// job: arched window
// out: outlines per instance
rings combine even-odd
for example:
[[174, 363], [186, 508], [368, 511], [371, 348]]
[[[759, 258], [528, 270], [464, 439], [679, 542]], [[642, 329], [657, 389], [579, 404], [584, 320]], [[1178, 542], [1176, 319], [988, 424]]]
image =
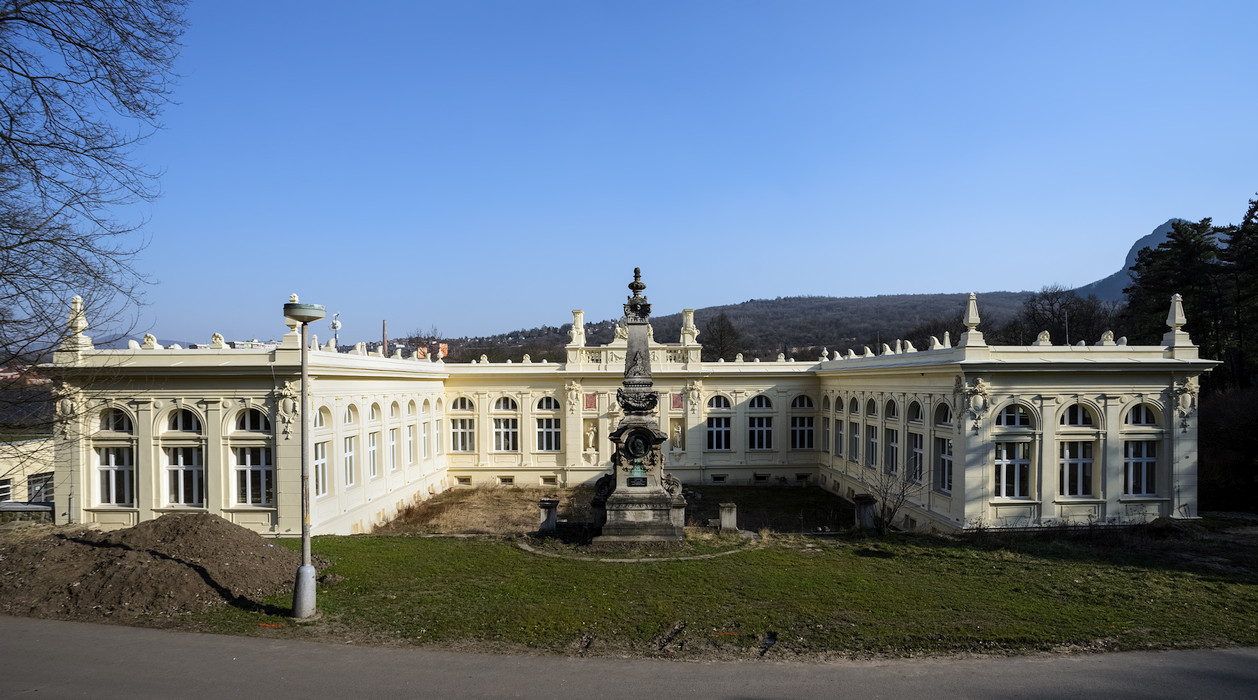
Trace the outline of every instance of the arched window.
[[345, 425], [354, 425], [357, 421], [358, 413], [356, 408], [352, 405], [348, 405], [345, 411], [343, 420]]
[[373, 403], [369, 410], [369, 421], [378, 421], [380, 418], [380, 405], [377, 403]]
[[270, 432], [271, 426], [269, 419], [261, 410], [254, 408], [250, 408], [240, 413], [237, 419], [236, 426], [236, 430], [254, 432]]
[[474, 404], [468, 397], [458, 397], [451, 403], [451, 411], [470, 411], [474, 410]]
[[117, 408], [109, 408], [102, 412], [101, 417], [100, 430], [107, 431], [129, 433], [133, 432], [133, 424], [129, 415], [121, 409]]
[[849, 403], [848, 411], [851, 415], [855, 416], [859, 416], [859, 403], [856, 398], [852, 398]]
[[731, 402], [727, 397], [720, 395], [712, 396], [707, 403], [707, 408], [711, 410], [727, 410], [731, 408]]
[[872, 417], [877, 416], [877, 404], [873, 399], [869, 399], [866, 404], [865, 411], [866, 411], [866, 415]]
[[323, 407], [316, 410], [313, 419], [313, 428], [326, 428], [331, 421], [331, 411], [325, 407]]
[[425, 417], [430, 415], [431, 411], [431, 403], [429, 399], [425, 398], [422, 403], [420, 408], [420, 412], [421, 416]]
[[417, 406], [415, 400], [410, 400], [407, 405], [407, 416], [413, 416], [416, 414], [416, 410]]
[[888, 400], [885, 405], [884, 410], [884, 417], [887, 419], [894, 419], [898, 418], [898, 406], [894, 400]]
[[996, 416], [995, 425], [999, 427], [1032, 427], [1032, 421], [1030, 413], [1024, 406], [1017, 404], [1010, 404], [1002, 409]]
[[1084, 426], [1091, 427], [1096, 425], [1092, 412], [1087, 406], [1076, 403], [1067, 406], [1060, 419], [1060, 425], [1065, 426]]
[[1155, 427], [1159, 425], [1158, 417], [1153, 407], [1148, 404], [1141, 403], [1134, 406], [1126, 415], [1124, 420], [1124, 424], [1130, 426], [1142, 426]]
[[201, 423], [198, 417], [190, 409], [179, 409], [171, 414], [168, 426], [170, 431], [179, 432], [200, 433], [202, 429]]
[[921, 423], [923, 420], [923, 412], [920, 402], [914, 401], [909, 406], [907, 418], [908, 422]]
[[941, 404], [935, 411], [935, 424], [943, 426], [951, 426], [953, 421], [952, 415], [952, 411], [949, 405], [945, 404]]
[[792, 400], [791, 407], [793, 409], [809, 409], [814, 408], [814, 404], [810, 397], [806, 395], [799, 395]]
[[560, 403], [553, 397], [548, 396], [546, 397], [542, 397], [538, 402], [536, 408], [539, 410], [547, 411], [552, 410], [560, 410]]
[[831, 409], [831, 402], [829, 396], [823, 397], [822, 406], [822, 411], [828, 413]]
[[752, 398], [749, 404], [749, 408], [754, 409], [772, 409], [772, 401], [765, 395], [761, 394]]
[[395, 401], [390, 404], [389, 413], [389, 418], [394, 418], [398, 417], [400, 410], [399, 404]]
[[493, 407], [495, 411], [517, 411], [517, 403], [509, 397], [501, 397], [496, 400]]

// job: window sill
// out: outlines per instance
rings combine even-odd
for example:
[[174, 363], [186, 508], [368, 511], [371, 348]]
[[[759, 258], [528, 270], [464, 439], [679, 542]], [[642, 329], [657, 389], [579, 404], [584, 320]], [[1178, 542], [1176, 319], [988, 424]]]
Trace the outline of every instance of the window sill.
[[1105, 499], [1089, 496], [1060, 496], [1054, 499], [1053, 503], [1066, 505], [1075, 504], [1101, 504], [1105, 503]]
[[171, 505], [154, 508], [154, 512], [163, 513], [192, 513], [207, 512], [207, 507], [203, 505]]
[[1147, 502], [1170, 502], [1171, 498], [1154, 495], [1124, 495], [1119, 497], [1119, 502], [1122, 503]]
[[1022, 505], [1039, 503], [1036, 499], [1028, 496], [1026, 497], [994, 497], [989, 500], [989, 505]]
[[138, 511], [138, 507], [134, 505], [124, 505], [103, 504], [84, 509], [89, 512], [99, 511], [103, 512]]
[[268, 511], [275, 511], [278, 507], [274, 505], [254, 505], [238, 504], [221, 509], [224, 512], [245, 512]]

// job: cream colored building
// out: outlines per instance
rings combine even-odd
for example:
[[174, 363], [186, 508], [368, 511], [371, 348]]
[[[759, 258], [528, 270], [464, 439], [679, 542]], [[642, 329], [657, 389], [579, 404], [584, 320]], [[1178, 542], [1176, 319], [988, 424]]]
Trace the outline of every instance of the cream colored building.
[[[651, 342], [651, 359], [668, 472], [693, 484], [810, 484], [849, 497], [899, 483], [909, 498], [897, 525], [921, 529], [1135, 523], [1161, 516], [1197, 517], [1196, 378], [1218, 363], [1200, 358], [1185, 332], [1178, 297], [1173, 302], [1162, 346], [1131, 346], [1106, 336], [1093, 345], [1053, 346], [1045, 333], [1031, 346], [988, 346], [981, 333], [973, 296], [966, 313], [967, 330], [953, 347], [946, 338], [920, 350], [902, 342], [807, 362], [750, 360], [702, 362], [692, 311], [684, 311], [681, 337], [674, 343]], [[427, 359], [315, 348], [310, 352], [312, 411], [312, 528], [315, 533], [364, 533], [415, 501], [456, 486], [501, 485], [541, 487], [591, 483], [611, 467], [609, 433], [620, 418], [615, 398], [624, 370], [625, 337], [604, 346], [586, 345], [582, 313], [576, 310], [565, 362], [447, 363]], [[56, 439], [56, 520], [122, 527], [169, 512], [209, 511], [270, 536], [300, 535], [300, 338], [293, 324], [275, 349], [229, 349], [217, 334], [206, 349], [161, 348], [152, 337], [126, 350], [94, 349], [77, 305], [69, 324], [74, 334], [53, 359], [60, 384], [58, 410], [64, 421]]]

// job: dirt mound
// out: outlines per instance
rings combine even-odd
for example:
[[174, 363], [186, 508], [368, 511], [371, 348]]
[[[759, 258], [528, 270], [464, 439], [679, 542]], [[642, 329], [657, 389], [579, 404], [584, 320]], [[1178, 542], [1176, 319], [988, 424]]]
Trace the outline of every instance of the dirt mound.
[[89, 619], [105, 615], [124, 617], [167, 616], [229, 604], [258, 606], [264, 597], [291, 587], [301, 557], [294, 552], [269, 542], [255, 533], [210, 514], [169, 514], [131, 528], [105, 533], [90, 531], [54, 535], [0, 544], [0, 614]]

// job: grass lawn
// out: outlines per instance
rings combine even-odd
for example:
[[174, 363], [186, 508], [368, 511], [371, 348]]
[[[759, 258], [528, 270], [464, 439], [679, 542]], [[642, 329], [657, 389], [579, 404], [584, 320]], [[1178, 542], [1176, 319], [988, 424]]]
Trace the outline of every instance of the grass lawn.
[[[641, 655], [694, 659], [745, 658], [764, 654], [767, 658], [893, 655], [966, 651], [1013, 652], [1056, 649], [1125, 649], [1258, 644], [1258, 550], [1253, 539], [1209, 534], [1206, 527], [1189, 534], [1148, 530], [1017, 537], [992, 533], [961, 537], [904, 534], [872, 539], [849, 533], [820, 536], [771, 534], [750, 545], [724, 541], [728, 555], [700, 560], [617, 563], [549, 558], [521, 550], [515, 538], [494, 535], [469, 538], [381, 535], [315, 538], [314, 551], [332, 563], [324, 572], [340, 581], [319, 587], [319, 620], [300, 624], [275, 615], [231, 609], [188, 619], [197, 628], [226, 632], [391, 645], [415, 645], [472, 650]], [[721, 547], [694, 541], [676, 552], [665, 546], [635, 550], [635, 556], [658, 558]], [[291, 601], [280, 595], [272, 603], [285, 611]]]

